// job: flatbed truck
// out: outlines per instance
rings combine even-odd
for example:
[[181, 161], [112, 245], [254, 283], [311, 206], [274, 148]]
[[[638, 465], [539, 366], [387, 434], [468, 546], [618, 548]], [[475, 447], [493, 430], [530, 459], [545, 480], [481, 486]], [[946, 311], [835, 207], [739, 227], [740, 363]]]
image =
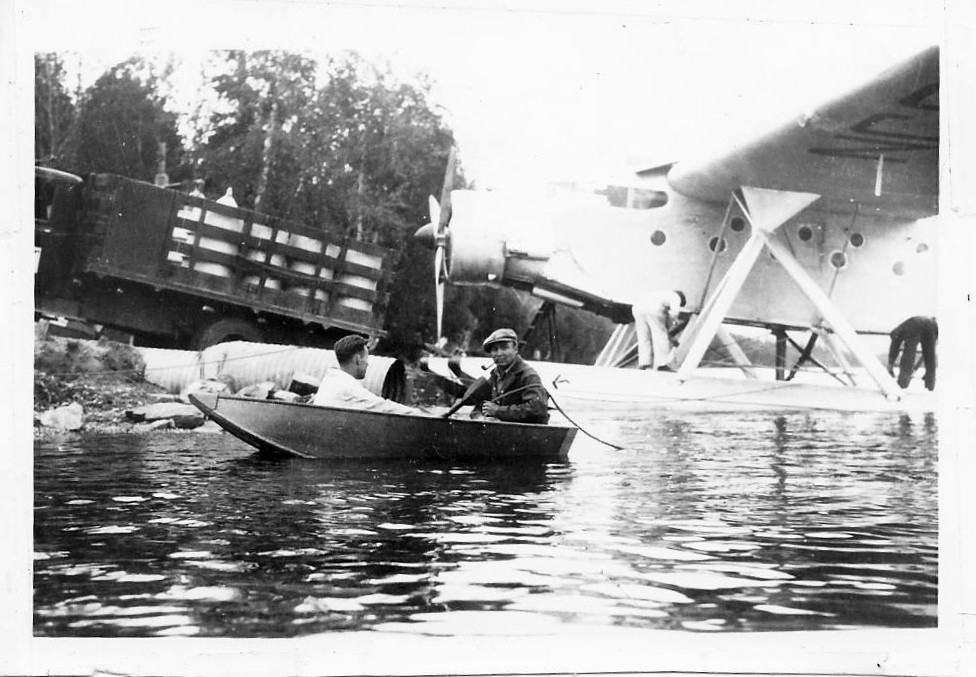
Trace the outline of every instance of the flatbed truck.
[[383, 322], [389, 295], [393, 251], [327, 230], [228, 205], [202, 197], [113, 174], [93, 174], [85, 177], [38, 166], [35, 171], [35, 316], [80, 320], [103, 330], [129, 336], [135, 345], [196, 349], [231, 340], [328, 347], [340, 336], [355, 332], [377, 339], [384, 335]]

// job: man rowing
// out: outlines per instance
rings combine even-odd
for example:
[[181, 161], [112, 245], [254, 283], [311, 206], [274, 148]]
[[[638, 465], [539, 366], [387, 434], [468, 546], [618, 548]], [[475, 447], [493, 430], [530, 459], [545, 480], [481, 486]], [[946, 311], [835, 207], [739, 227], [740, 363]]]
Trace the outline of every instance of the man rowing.
[[504, 328], [492, 332], [483, 343], [484, 349], [491, 357], [495, 367], [488, 379], [488, 387], [473, 396], [472, 402], [486, 417], [512, 422], [546, 424], [549, 419], [547, 403], [548, 395], [537, 372], [522, 360], [518, 353], [518, 339], [515, 330]]

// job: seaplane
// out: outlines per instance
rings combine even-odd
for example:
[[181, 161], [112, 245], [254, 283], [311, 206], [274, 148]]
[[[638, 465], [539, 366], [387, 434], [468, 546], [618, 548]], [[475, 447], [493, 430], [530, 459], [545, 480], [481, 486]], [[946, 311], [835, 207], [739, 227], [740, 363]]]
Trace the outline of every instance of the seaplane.
[[[431, 221], [415, 234], [434, 249], [438, 338], [442, 328], [445, 284], [510, 286], [543, 300], [533, 327], [561, 306], [586, 310], [611, 319], [618, 325], [593, 366], [532, 361], [555, 399], [695, 408], [806, 408], [850, 411], [935, 410], [936, 397], [917, 382], [901, 390], [881, 359], [889, 332], [910, 315], [935, 316], [939, 153], [939, 48], [931, 46], [841, 96], [787, 120], [764, 133], [711, 154], [640, 169], [626, 186], [611, 186], [586, 196], [566, 192], [528, 198], [497, 191], [454, 190], [454, 153], [449, 158], [440, 200], [430, 197]], [[640, 294], [657, 288], [683, 291], [687, 323], [675, 338], [674, 373], [634, 369], [636, 342], [631, 307]], [[759, 368], [737, 342], [735, 328], [760, 328], [775, 346], [775, 369]], [[447, 381], [464, 384], [479, 375], [487, 360], [430, 358], [427, 367]], [[714, 340], [723, 343], [734, 364], [728, 369], [708, 369], [701, 361]], [[788, 346], [797, 352], [796, 360], [787, 360]]]

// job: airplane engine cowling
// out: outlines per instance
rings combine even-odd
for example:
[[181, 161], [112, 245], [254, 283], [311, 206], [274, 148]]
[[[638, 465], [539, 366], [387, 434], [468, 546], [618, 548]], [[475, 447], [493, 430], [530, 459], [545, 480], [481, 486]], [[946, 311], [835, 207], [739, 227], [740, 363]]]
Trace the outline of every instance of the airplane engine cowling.
[[497, 201], [491, 200], [491, 194], [456, 189], [451, 196], [451, 216], [447, 262], [449, 281], [454, 284], [501, 284], [504, 275], [506, 260], [505, 232], [506, 228], [505, 216], [497, 211]]

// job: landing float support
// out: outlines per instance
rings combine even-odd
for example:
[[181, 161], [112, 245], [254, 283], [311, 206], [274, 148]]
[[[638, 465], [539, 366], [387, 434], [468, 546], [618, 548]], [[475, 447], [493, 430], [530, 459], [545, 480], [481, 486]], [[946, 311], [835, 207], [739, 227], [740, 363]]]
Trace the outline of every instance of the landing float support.
[[856, 333], [844, 316], [796, 260], [790, 251], [779, 242], [775, 231], [818, 198], [816, 194], [741, 187], [741, 196], [733, 195], [752, 226], [752, 234], [709, 299], [703, 305], [701, 314], [678, 350], [678, 380], [683, 383], [689, 378], [698, 365], [749, 274], [763, 248], [767, 248], [819, 312], [836, 337], [861, 363], [886, 398], [897, 401], [900, 397], [898, 386]]

